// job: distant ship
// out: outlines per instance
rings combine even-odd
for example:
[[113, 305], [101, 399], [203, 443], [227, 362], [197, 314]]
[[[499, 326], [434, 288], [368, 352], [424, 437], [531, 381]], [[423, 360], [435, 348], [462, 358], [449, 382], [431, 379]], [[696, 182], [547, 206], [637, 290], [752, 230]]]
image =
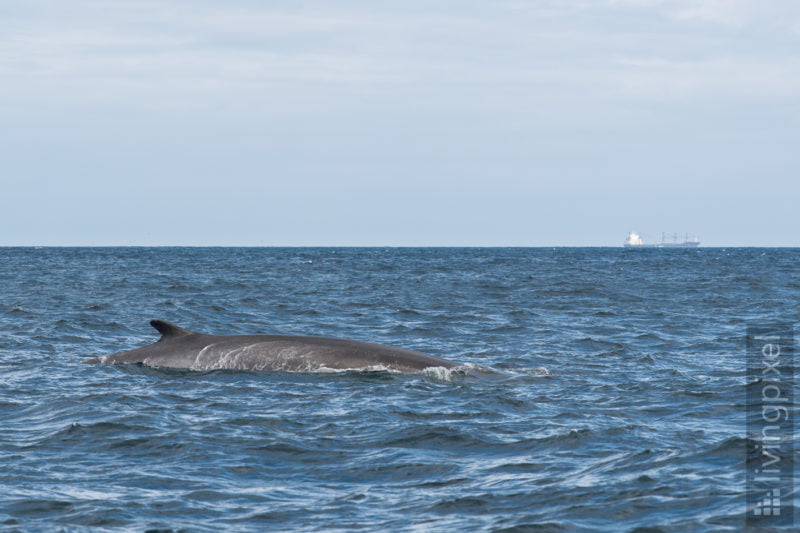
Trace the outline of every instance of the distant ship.
[[637, 232], [630, 232], [623, 246], [637, 248], [694, 248], [699, 246], [700, 242], [696, 235], [690, 238], [688, 233], [685, 234], [685, 238], [682, 242], [678, 241], [678, 234], [674, 232], [672, 241], [668, 241], [665, 233], [662, 233], [662, 239], [660, 243], [645, 243]]

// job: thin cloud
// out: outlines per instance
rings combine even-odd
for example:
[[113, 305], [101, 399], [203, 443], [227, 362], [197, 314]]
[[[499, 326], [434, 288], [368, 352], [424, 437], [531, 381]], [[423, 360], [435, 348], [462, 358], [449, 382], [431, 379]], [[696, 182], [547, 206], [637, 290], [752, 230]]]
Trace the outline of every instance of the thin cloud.
[[[75, 13], [66, 25], [61, 17], [39, 16], [33, 8], [8, 21], [1, 40], [0, 69], [9, 84], [24, 83], [28, 74], [53, 75], [55, 80], [128, 80], [132, 83], [169, 87], [182, 83], [234, 89], [255, 84], [332, 82], [354, 84], [438, 84], [445, 83], [538, 85], [580, 87], [582, 76], [596, 85], [626, 87], [647, 87], [668, 82], [670, 76], [681, 76], [666, 85], [681, 86], [681, 93], [717, 91], [719, 82], [756, 80], [765, 70], [775, 74], [781, 67], [758, 68], [776, 63], [769, 53], [752, 46], [737, 56], [726, 43], [737, 37], [725, 34], [709, 35], [705, 29], [681, 27], [686, 21], [710, 21], [727, 24], [744, 24], [753, 19], [753, 3], [704, 1], [664, 2], [652, 0], [609, 0], [605, 2], [536, 3], [519, 17], [519, 4], [507, 3], [490, 12], [462, 10], [457, 14], [427, 11], [424, 5], [409, 4], [400, 12], [380, 12], [358, 9], [353, 2], [334, 12], [325, 7], [292, 10], [198, 2], [190, 7], [178, 2], [118, 2], [112, 11], [95, 2], [72, 3]], [[796, 80], [787, 72], [766, 84], [772, 92], [782, 82], [786, 91], [796, 90]], [[618, 15], [620, 22], [631, 16], [631, 24], [617, 23], [610, 33], [602, 23]], [[670, 16], [678, 26], [663, 26], [656, 19]], [[639, 24], [644, 11], [656, 16], [647, 25]], [[757, 90], [759, 83], [747, 83], [749, 91]], [[764, 7], [761, 18], [773, 16]], [[737, 66], [745, 75], [733, 75]], [[703, 74], [710, 66], [714, 76]]]

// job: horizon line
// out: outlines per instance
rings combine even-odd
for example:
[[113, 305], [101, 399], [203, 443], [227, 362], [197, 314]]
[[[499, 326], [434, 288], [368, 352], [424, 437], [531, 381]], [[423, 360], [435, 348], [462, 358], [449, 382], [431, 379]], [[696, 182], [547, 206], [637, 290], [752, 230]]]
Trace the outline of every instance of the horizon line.
[[[591, 248], [636, 249], [638, 247], [627, 247], [621, 245], [547, 245], [543, 244], [531, 245], [515, 245], [493, 244], [489, 245], [475, 244], [455, 244], [433, 245], [388, 244], [384, 245], [376, 244], [358, 245], [344, 244], [331, 244], [319, 245], [303, 244], [299, 245], [273, 244], [136, 244], [59, 244], [55, 245], [27, 244], [0, 244], [0, 248], [32, 248], [36, 249], [49, 248]], [[800, 244], [796, 245], [704, 245], [689, 248], [655, 247], [648, 247], [642, 249], [687, 249], [691, 250], [706, 249], [739, 248], [800, 248]]]

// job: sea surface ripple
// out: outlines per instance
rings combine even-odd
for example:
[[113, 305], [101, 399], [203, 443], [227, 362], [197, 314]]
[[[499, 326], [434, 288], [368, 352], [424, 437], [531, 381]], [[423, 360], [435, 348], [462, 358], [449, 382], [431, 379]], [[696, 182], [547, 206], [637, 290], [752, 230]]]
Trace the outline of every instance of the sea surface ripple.
[[[745, 439], [744, 325], [756, 320], [800, 321], [800, 249], [444, 248], [0, 248], [0, 527], [11, 531], [272, 530], [581, 531], [735, 531], [743, 527]], [[152, 343], [159, 335], [147, 323], [157, 317], [192, 330], [217, 334], [271, 333], [334, 336], [394, 345], [498, 370], [496, 377], [431, 371], [408, 374], [381, 372], [304, 373], [165, 370], [138, 366], [86, 366], [81, 360]]]

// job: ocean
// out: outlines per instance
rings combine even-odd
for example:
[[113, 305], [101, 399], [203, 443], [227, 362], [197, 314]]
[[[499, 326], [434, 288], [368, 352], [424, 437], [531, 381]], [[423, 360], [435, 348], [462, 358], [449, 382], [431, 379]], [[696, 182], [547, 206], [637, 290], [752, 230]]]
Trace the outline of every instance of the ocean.
[[[752, 445], [745, 431], [745, 327], [765, 321], [800, 322], [800, 249], [440, 248], [165, 248], [0, 248], [0, 529], [11, 531], [457, 531], [739, 531], [745, 526], [745, 460]], [[152, 319], [167, 320], [194, 331], [218, 334], [287, 334], [332, 336], [404, 347], [459, 362], [491, 367], [498, 373], [350, 371], [310, 373], [170, 370], [139, 366], [83, 365], [81, 360], [153, 343], [159, 334], [147, 324]]]

